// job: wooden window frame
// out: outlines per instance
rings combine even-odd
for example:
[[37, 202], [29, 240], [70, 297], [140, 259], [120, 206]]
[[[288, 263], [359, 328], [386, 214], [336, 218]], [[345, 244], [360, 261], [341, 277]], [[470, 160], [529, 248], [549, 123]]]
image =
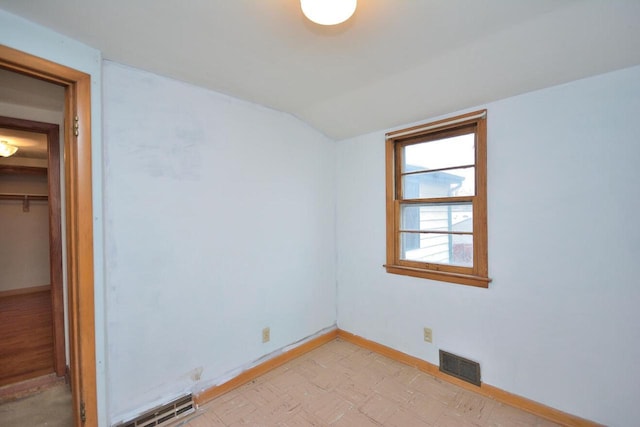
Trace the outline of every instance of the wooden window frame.
[[[384, 267], [388, 273], [396, 274], [486, 288], [491, 280], [488, 276], [487, 205], [487, 183], [486, 179], [487, 145], [486, 110], [481, 110], [454, 117], [392, 132], [386, 134], [386, 197], [387, 261]], [[400, 258], [400, 210], [403, 205], [435, 202], [439, 203], [458, 202], [472, 203], [473, 213], [473, 265], [469, 267], [404, 260]], [[402, 148], [408, 145], [436, 140], [469, 132], [473, 128], [475, 135], [475, 196], [466, 196], [412, 199], [402, 199], [402, 181], [401, 183]]]

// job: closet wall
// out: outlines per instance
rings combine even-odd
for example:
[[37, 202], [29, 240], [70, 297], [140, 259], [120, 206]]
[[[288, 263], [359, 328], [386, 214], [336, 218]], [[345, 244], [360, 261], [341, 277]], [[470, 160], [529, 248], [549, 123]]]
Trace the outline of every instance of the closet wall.
[[[29, 200], [27, 212], [23, 201], [15, 200], [0, 200], [0, 250], [0, 292], [9, 290], [22, 289], [50, 284], [49, 271], [50, 267], [49, 254], [48, 202]], [[0, 174], [0, 194], [30, 194], [47, 195], [47, 175]]]
[[[19, 200], [5, 200], [0, 198], [0, 269], [0, 386], [51, 373], [54, 369], [51, 295], [50, 285], [49, 232], [48, 201], [44, 200], [31, 200], [27, 203]], [[0, 173], [0, 195], [12, 194], [47, 195], [47, 178], [45, 174], [32, 175]]]

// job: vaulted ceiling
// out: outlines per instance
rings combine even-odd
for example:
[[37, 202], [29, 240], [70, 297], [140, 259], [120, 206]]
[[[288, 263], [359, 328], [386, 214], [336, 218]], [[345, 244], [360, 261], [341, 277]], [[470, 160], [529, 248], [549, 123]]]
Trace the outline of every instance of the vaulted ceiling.
[[360, 0], [354, 18], [336, 27], [321, 27], [304, 19], [298, 0], [34, 0], [26, 1], [0, 0], [0, 7], [101, 50], [104, 58], [168, 76], [293, 114], [333, 138], [341, 139], [443, 114], [525, 92], [629, 66], [640, 64], [640, 0]]

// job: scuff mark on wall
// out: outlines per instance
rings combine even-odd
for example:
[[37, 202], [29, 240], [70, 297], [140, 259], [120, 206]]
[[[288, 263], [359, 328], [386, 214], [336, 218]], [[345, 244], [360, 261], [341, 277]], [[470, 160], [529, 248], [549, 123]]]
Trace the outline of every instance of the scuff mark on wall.
[[202, 376], [203, 371], [204, 371], [203, 367], [198, 367], [191, 372], [190, 377], [194, 382], [196, 382], [200, 380]]

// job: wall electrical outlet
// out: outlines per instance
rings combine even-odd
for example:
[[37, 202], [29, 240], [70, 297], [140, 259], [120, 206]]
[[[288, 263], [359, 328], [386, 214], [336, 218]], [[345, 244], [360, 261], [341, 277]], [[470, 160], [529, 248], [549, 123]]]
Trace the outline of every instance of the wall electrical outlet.
[[432, 343], [433, 337], [432, 333], [432, 329], [425, 327], [424, 328], [424, 341], [427, 342]]
[[267, 327], [262, 330], [262, 342], [265, 343], [270, 341], [270, 329], [271, 328]]

